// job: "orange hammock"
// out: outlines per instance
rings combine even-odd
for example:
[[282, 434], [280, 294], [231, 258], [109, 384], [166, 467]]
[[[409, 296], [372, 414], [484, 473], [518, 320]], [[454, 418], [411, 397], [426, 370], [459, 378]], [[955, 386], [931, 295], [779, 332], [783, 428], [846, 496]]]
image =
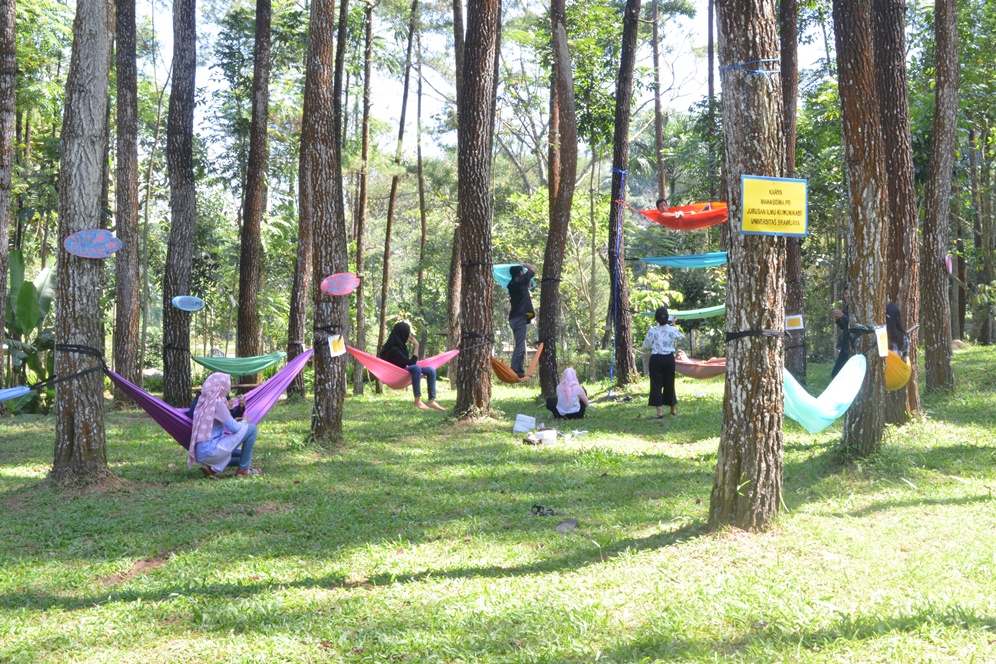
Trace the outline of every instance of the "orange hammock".
[[714, 357], [707, 360], [697, 360], [689, 358], [682, 351], [676, 355], [675, 368], [677, 372], [687, 377], [698, 379], [706, 379], [725, 374], [727, 370], [726, 362], [726, 358], [718, 358]]
[[[726, 222], [728, 218], [727, 204], [723, 202], [713, 202], [709, 203], [700, 203], [683, 206], [670, 207], [668, 212], [661, 212], [657, 209], [639, 210], [626, 205], [654, 222], [672, 230], [681, 231], [699, 230]], [[712, 209], [703, 209], [710, 205]]]
[[[408, 370], [397, 366], [378, 357], [352, 347], [346, 346], [347, 351], [362, 365], [379, 380], [393, 389], [403, 389], [411, 384], [412, 377]], [[419, 366], [438, 369], [455, 356], [459, 354], [459, 350], [451, 350], [446, 352], [417, 362]]]
[[492, 367], [495, 374], [502, 382], [509, 384], [517, 384], [525, 381], [532, 377], [534, 373], [544, 346], [543, 342], [540, 342], [531, 362], [526, 376], [520, 379], [515, 371], [494, 357], [491, 358]]
[[886, 390], [891, 391], [899, 390], [906, 386], [911, 376], [912, 370], [911, 366], [908, 360], [904, 360], [896, 353], [890, 350], [885, 360], [885, 382]]

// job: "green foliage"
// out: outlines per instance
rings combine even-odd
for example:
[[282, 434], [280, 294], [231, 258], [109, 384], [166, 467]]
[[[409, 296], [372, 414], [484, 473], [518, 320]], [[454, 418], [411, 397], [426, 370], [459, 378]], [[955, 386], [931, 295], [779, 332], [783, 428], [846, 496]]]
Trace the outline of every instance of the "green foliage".
[[[8, 337], [3, 338], [12, 363], [13, 371], [19, 375], [18, 384], [29, 384], [44, 380], [52, 375], [52, 352], [54, 341], [53, 329], [45, 325], [54, 296], [55, 280], [55, 269], [51, 267], [42, 269], [35, 279], [30, 281], [24, 279], [25, 265], [22, 251], [16, 249], [9, 254], [10, 287], [5, 318]], [[15, 409], [26, 406], [33, 411], [38, 410], [47, 411], [53, 393], [48, 391], [42, 395], [27, 396], [16, 403]]]

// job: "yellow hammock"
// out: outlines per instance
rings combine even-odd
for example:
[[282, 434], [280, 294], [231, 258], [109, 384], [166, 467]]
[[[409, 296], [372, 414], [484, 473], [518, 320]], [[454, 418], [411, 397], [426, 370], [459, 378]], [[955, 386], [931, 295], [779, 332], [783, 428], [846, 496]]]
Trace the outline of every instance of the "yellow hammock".
[[906, 386], [911, 376], [912, 371], [911, 366], [908, 360], [904, 360], [896, 353], [890, 350], [885, 360], [885, 382], [886, 390], [891, 391], [899, 390]]
[[526, 376], [520, 379], [515, 371], [494, 357], [491, 358], [492, 367], [495, 374], [502, 382], [509, 384], [517, 384], [525, 381], [532, 377], [543, 349], [544, 344], [540, 342], [534, 355]]

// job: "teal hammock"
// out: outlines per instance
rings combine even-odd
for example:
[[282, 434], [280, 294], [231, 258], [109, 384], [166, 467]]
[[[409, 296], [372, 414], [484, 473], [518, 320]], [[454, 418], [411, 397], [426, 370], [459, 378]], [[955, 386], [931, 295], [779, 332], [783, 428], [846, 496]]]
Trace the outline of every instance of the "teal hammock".
[[712, 253], [678, 256], [672, 256], [641, 258], [642, 262], [658, 266], [677, 268], [698, 268], [713, 267], [727, 264], [727, 252], [712, 252]]
[[867, 361], [864, 355], [859, 354], [851, 357], [833, 380], [818, 398], [812, 397], [794, 378], [789, 371], [784, 370], [784, 416], [797, 422], [811, 433], [820, 433], [848, 410], [862, 387], [867, 367]]
[[214, 357], [201, 357], [193, 356], [193, 360], [212, 371], [226, 373], [233, 376], [242, 376], [256, 374], [279, 362], [287, 355], [283, 351], [275, 354], [240, 358]]
[[[710, 307], [680, 311], [673, 310], [669, 311], [669, 315], [673, 316], [679, 319], [695, 319], [712, 317], [724, 314], [726, 310], [726, 304]], [[640, 312], [644, 315], [649, 316], [654, 316], [654, 312]]]
[[[512, 267], [521, 266], [521, 263], [516, 263], [512, 264], [495, 264], [493, 268], [494, 279], [506, 290], [512, 278], [510, 270]], [[530, 283], [530, 289], [535, 288], [535, 280], [533, 279]]]

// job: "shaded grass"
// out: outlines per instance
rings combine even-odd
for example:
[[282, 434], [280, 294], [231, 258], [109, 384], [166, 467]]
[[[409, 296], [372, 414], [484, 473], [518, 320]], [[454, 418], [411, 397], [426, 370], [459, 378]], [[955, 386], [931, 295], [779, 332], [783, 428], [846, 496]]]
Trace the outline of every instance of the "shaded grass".
[[[310, 404], [280, 403], [263, 425], [256, 456], [263, 478], [208, 481], [186, 468], [183, 451], [139, 412], [108, 413], [108, 456], [118, 481], [87, 492], [56, 492], [44, 481], [52, 458], [53, 419], [21, 416], [0, 425], [0, 662], [385, 661], [438, 662], [735, 661], [995, 661], [993, 454], [996, 383], [991, 377], [996, 351], [969, 347], [955, 354], [958, 391], [925, 397], [926, 419], [888, 432], [882, 452], [872, 459], [842, 464], [838, 424], [816, 437], [786, 423], [784, 514], [771, 532], [756, 535], [704, 528], [721, 424], [722, 381], [678, 381], [679, 416], [654, 422], [643, 385], [626, 391], [595, 389], [589, 418], [569, 425], [588, 433], [550, 446], [528, 447], [509, 429], [516, 412], [550, 422], [533, 386], [494, 387], [499, 417], [471, 425], [411, 409], [409, 392], [348, 398], [345, 449], [331, 455], [307, 443]], [[808, 388], [816, 394], [827, 382], [828, 367], [814, 367]], [[552, 527], [566, 516], [579, 520], [579, 529], [562, 535]], [[562, 514], [543, 518], [530, 513], [536, 503]], [[455, 394], [443, 387], [439, 400], [451, 405]]]

